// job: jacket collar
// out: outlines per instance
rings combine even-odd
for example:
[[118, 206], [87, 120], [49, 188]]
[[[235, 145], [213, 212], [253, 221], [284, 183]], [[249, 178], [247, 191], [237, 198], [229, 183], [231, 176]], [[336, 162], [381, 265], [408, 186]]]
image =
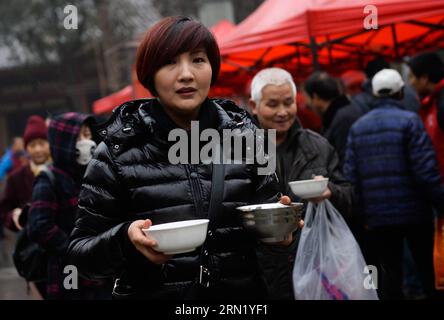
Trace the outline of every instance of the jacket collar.
[[278, 152], [283, 152], [286, 154], [289, 150], [298, 151], [302, 151], [297, 153], [304, 156], [304, 158], [308, 159], [312, 159], [317, 155], [314, 148], [308, 146], [308, 142], [303, 135], [308, 133], [308, 129], [303, 129], [298, 120], [293, 125], [289, 130], [286, 140], [280, 145], [278, 147]]
[[[155, 108], [162, 108], [158, 100], [154, 98], [152, 99], [145, 99], [133, 100], [125, 103], [113, 110], [112, 116], [104, 123], [96, 127], [98, 133], [107, 145], [111, 146], [114, 151], [118, 152], [123, 149], [122, 146], [139, 137], [156, 136], [164, 137], [165, 129], [168, 128], [178, 127], [165, 113], [166, 119], [163, 115], [161, 118]], [[231, 129], [242, 126], [250, 127], [254, 130], [256, 128], [247, 112], [239, 107], [233, 102], [229, 100], [219, 100], [207, 99], [203, 102], [207, 108], [215, 108], [215, 112], [217, 121], [216, 130]]]
[[291, 143], [291, 142], [295, 140], [300, 133], [302, 128], [298, 118], [296, 118], [294, 123], [290, 128], [287, 134], [287, 137], [283, 143], [284, 145], [287, 141]]
[[[243, 119], [243, 117], [238, 115], [242, 110], [230, 101], [224, 100], [214, 100], [206, 99], [202, 105], [198, 120], [201, 121], [205, 121], [202, 128], [209, 127], [213, 127], [218, 130], [235, 128]], [[151, 99], [151, 100], [142, 104], [138, 109], [138, 115], [144, 125], [150, 132], [159, 131], [163, 131], [177, 128], [177, 126], [167, 115], [160, 104], [157, 99]], [[208, 123], [208, 118], [212, 112], [214, 112], [216, 125]]]
[[389, 98], [377, 98], [373, 106], [373, 109], [382, 108], [396, 108], [405, 110], [405, 108], [401, 101]]

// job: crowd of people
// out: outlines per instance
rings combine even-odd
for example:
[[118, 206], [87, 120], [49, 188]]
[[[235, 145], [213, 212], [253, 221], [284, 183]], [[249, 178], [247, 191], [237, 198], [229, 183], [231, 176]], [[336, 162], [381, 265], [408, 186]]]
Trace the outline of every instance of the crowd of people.
[[[98, 124], [91, 115], [72, 112], [58, 115], [46, 121], [38, 116], [30, 116], [22, 139], [16, 138], [0, 162], [0, 179], [5, 178], [5, 186], [0, 203], [1, 224], [14, 232], [26, 232], [29, 238], [47, 251], [46, 279], [34, 283], [44, 299], [150, 299], [245, 298], [294, 299], [292, 272], [303, 224], [285, 240], [277, 243], [262, 243], [244, 229], [236, 213], [236, 206], [269, 202], [319, 202], [329, 199], [343, 216], [356, 238], [367, 263], [376, 266], [381, 274], [378, 294], [381, 299], [436, 298], [439, 294], [435, 287], [433, 260], [434, 219], [444, 215], [444, 64], [437, 52], [420, 53], [407, 61], [410, 72], [408, 83], [381, 58], [370, 61], [365, 71], [349, 71], [339, 79], [325, 72], [314, 72], [298, 89], [290, 72], [280, 68], [266, 68], [256, 73], [251, 83], [251, 95], [248, 106], [238, 106], [230, 100], [208, 98], [210, 86], [216, 83], [220, 65], [219, 49], [210, 31], [199, 22], [185, 17], [167, 17], [148, 30], [138, 49], [136, 61], [137, 76], [142, 85], [153, 93], [156, 98], [130, 101], [116, 108], [107, 121]], [[170, 131], [177, 128], [190, 130], [192, 121], [199, 121], [199, 131], [211, 128], [219, 131], [236, 128], [240, 131], [259, 128], [276, 131], [276, 173], [260, 176], [257, 164], [238, 163], [225, 166], [221, 211], [210, 212], [213, 165], [204, 163], [180, 165], [169, 163]], [[209, 217], [210, 221], [205, 250], [170, 256], [155, 250], [156, 242], [141, 230], [154, 224]], [[305, 200], [299, 198], [289, 189], [288, 181], [329, 177], [328, 187], [320, 197]], [[320, 116], [322, 128], [319, 133], [303, 127], [298, 116], [297, 96], [302, 94], [307, 106]], [[80, 275], [79, 290], [68, 290], [63, 284], [63, 268], [67, 264], [77, 266]], [[199, 285], [199, 268], [204, 258], [210, 271], [209, 286]], [[410, 296], [408, 289], [419, 282], [420, 292]], [[29, 210], [22, 210], [29, 203]]]

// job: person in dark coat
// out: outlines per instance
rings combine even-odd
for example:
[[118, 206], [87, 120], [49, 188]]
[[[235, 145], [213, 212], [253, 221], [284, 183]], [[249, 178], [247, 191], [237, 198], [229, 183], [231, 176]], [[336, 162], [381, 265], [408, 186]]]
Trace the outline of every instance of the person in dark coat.
[[438, 54], [434, 52], [426, 52], [417, 55], [410, 59], [408, 63], [410, 70], [409, 77], [409, 81], [421, 97], [421, 107], [419, 110], [419, 114], [430, 137], [436, 153], [441, 176], [444, 182], [444, 91], [444, 63]]
[[427, 297], [434, 297], [433, 245], [433, 206], [441, 215], [444, 211], [444, 186], [441, 180], [433, 147], [422, 122], [417, 114], [406, 110], [400, 102], [404, 83], [398, 72], [392, 69], [383, 69], [372, 78], [373, 93], [379, 98], [375, 108], [357, 121], [351, 128], [347, 146], [346, 162], [344, 168], [345, 175], [356, 187], [361, 212], [368, 235], [368, 243], [377, 259], [376, 263], [382, 275], [381, 288], [381, 296], [385, 299], [399, 299], [403, 297], [402, 288], [402, 256], [404, 241], [406, 239], [421, 278]]
[[[51, 162], [50, 155], [49, 144], [47, 138], [47, 127], [43, 118], [35, 115], [28, 118], [23, 137], [24, 146], [30, 159], [27, 164], [21, 166], [15, 170], [9, 175], [3, 197], [0, 203], [0, 215], [3, 220], [5, 226], [12, 231], [17, 232], [23, 228], [20, 221], [24, 206], [30, 202], [32, 197], [32, 190], [35, 177]], [[33, 282], [41, 296], [45, 296], [45, 284], [42, 282]]]
[[[373, 109], [374, 105], [377, 101], [377, 99], [373, 94], [372, 88], [372, 84], [371, 80], [376, 73], [384, 69], [390, 68], [389, 63], [382, 57], [377, 57], [376, 59], [370, 60], [366, 66], [365, 71], [367, 78], [362, 84], [362, 92], [357, 94], [350, 98], [351, 102], [359, 109], [362, 115], [368, 112]], [[401, 102], [406, 110], [414, 112], [418, 112], [420, 107], [420, 102], [414, 88], [407, 84], [403, 88], [403, 97]]]
[[316, 72], [309, 77], [304, 83], [303, 90], [307, 104], [321, 115], [323, 128], [321, 133], [330, 143], [335, 149], [338, 154], [341, 168], [342, 168], [345, 156], [346, 143], [349, 129], [358, 118], [362, 115], [358, 108], [350, 102], [346, 95], [340, 91], [340, 87], [337, 80], [325, 72]]
[[5, 227], [15, 232], [22, 228], [19, 222], [19, 218], [21, 214], [23, 206], [31, 200], [33, 183], [35, 178], [40, 172], [50, 161], [50, 156], [49, 145], [47, 139], [47, 128], [43, 118], [39, 116], [31, 116], [28, 120], [24, 135], [24, 142], [25, 148], [30, 157], [29, 165], [22, 166], [12, 172], [8, 178], [3, 198], [0, 202], [0, 216], [2, 217]]
[[73, 228], [77, 207], [77, 200], [83, 175], [97, 143], [92, 139], [91, 128], [93, 124], [93, 118], [85, 114], [71, 112], [58, 115], [50, 120], [48, 136], [53, 164], [46, 169], [51, 171], [55, 179], [53, 184], [44, 169], [36, 178], [32, 192], [32, 202], [28, 217], [27, 230], [29, 237], [48, 252], [47, 278], [45, 299], [73, 299], [106, 298], [104, 283], [94, 283], [85, 279], [76, 279], [78, 285], [77, 289], [68, 290], [63, 284], [66, 276], [65, 271], [66, 266], [65, 257], [69, 236]]
[[[322, 196], [311, 201], [318, 202], [328, 198], [346, 219], [350, 217], [352, 205], [352, 186], [342, 176], [339, 165], [339, 159], [334, 149], [324, 137], [310, 130], [301, 128], [297, 118], [296, 87], [290, 73], [280, 68], [269, 68], [258, 72], [252, 80], [250, 106], [259, 123], [262, 128], [276, 130], [277, 157], [277, 174], [281, 192], [290, 196], [293, 201], [298, 202], [302, 201], [291, 190], [288, 183], [292, 181], [311, 179], [316, 176], [329, 178], [329, 183], [327, 189]], [[285, 254], [278, 248], [263, 246], [261, 251], [260, 260], [263, 265], [266, 280], [270, 294], [275, 299], [294, 299], [292, 284], [292, 272], [298, 242], [300, 235], [300, 230], [296, 230], [293, 251], [289, 254]]]
[[[228, 100], [214, 100], [207, 97], [210, 86], [216, 81], [220, 65], [220, 56], [216, 41], [209, 30], [200, 23], [185, 17], [167, 17], [148, 30], [138, 50], [136, 68], [139, 81], [158, 98], [129, 101], [116, 109], [108, 122], [98, 131], [104, 138], [87, 169], [79, 198], [79, 213], [69, 247], [70, 260], [84, 275], [94, 279], [110, 276], [116, 278], [113, 295], [117, 299], [137, 298], [156, 299], [211, 299], [220, 298], [243, 299], [265, 298], [266, 294], [256, 258], [257, 238], [243, 228], [236, 207], [243, 205], [279, 201], [274, 174], [259, 175], [257, 165], [242, 163], [225, 165], [224, 186], [222, 193], [222, 211], [209, 212], [213, 165], [200, 162], [192, 164], [187, 159], [175, 165], [169, 156], [169, 151], [175, 144], [168, 137], [173, 128], [185, 133], [192, 125], [192, 121], [198, 121], [200, 130], [212, 128], [222, 135], [222, 130], [238, 129], [242, 132], [257, 129], [247, 112]], [[156, 224], [184, 220], [208, 218], [214, 226], [207, 233], [205, 251], [196, 251], [170, 256], [156, 250], [156, 242], [141, 230]], [[203, 257], [209, 262], [205, 265], [209, 272], [208, 281], [199, 281]], [[290, 236], [288, 240], [276, 245], [291, 245], [292, 240]], [[283, 196], [280, 202], [289, 203], [290, 198]]]

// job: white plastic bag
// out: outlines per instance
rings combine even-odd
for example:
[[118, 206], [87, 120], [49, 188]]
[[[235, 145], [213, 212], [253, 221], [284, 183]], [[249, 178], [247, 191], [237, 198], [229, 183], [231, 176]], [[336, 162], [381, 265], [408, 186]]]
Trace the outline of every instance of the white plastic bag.
[[369, 280], [370, 275], [365, 272], [366, 264], [358, 244], [341, 215], [327, 199], [318, 204], [308, 203], [304, 226], [302, 230], [293, 271], [293, 283], [296, 300], [378, 300], [376, 291]]

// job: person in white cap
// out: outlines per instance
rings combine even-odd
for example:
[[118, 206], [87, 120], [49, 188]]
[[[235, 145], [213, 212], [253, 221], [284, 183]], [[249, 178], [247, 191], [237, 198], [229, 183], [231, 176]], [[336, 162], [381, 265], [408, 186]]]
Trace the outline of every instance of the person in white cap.
[[372, 80], [372, 84], [373, 94], [377, 97], [388, 97], [393, 96], [394, 99], [398, 98], [400, 93], [402, 93], [402, 89], [405, 84], [400, 74], [396, 70], [392, 69], [384, 69], [379, 72], [375, 74], [374, 78]]
[[351, 128], [348, 136], [344, 174], [355, 186], [359, 205], [368, 238], [367, 242], [377, 261], [367, 261], [367, 263], [377, 265], [381, 276], [380, 297], [384, 299], [403, 299], [402, 284], [402, 256], [404, 239], [406, 239], [421, 278], [427, 297], [435, 297], [433, 262], [433, 206], [439, 213], [444, 213], [444, 188], [437, 167], [435, 152], [421, 120], [417, 114], [406, 110], [401, 103], [404, 82], [398, 72], [392, 69], [383, 69], [372, 78], [373, 93], [377, 98], [374, 108], [355, 123]]

